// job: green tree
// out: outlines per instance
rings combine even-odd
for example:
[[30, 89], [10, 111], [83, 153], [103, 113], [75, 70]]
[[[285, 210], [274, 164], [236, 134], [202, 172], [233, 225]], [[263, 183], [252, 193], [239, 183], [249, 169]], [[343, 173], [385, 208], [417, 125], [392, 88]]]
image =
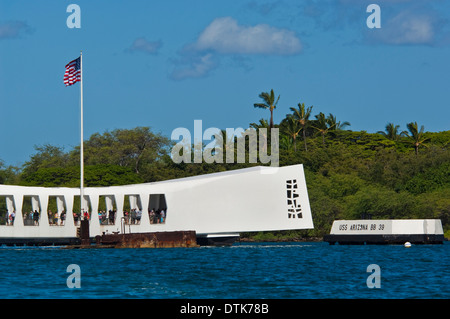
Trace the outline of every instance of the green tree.
[[305, 109], [305, 107], [304, 103], [298, 103], [298, 108], [294, 108], [292, 106], [290, 109], [293, 113], [293, 118], [299, 123], [302, 130], [303, 138], [305, 149], [306, 152], [307, 150], [306, 133], [306, 129], [309, 123], [309, 118], [311, 114], [313, 106], [311, 106]]
[[263, 101], [263, 103], [254, 103], [254, 107], [256, 108], [269, 109], [270, 113], [270, 128], [274, 128], [273, 117], [273, 112], [277, 105], [280, 98], [280, 94], [276, 100], [275, 99], [275, 95], [273, 90], [272, 88], [270, 93], [266, 92], [262, 92], [259, 96]]
[[58, 168], [70, 166], [72, 163], [67, 153], [65, 153], [63, 148], [55, 146], [48, 144], [41, 146], [35, 146], [36, 153], [30, 157], [30, 160], [26, 162], [22, 167], [22, 177], [25, 177], [41, 169], [46, 168]]
[[[87, 165], [84, 172], [85, 186], [90, 187], [110, 186], [119, 185], [125, 185], [129, 184], [142, 183], [143, 181], [132, 169], [115, 165], [103, 164], [105, 165]], [[68, 167], [43, 167], [34, 172], [23, 177], [21, 184], [27, 186], [61, 187], [79, 187], [80, 183], [80, 166], [70, 166]]]
[[[263, 119], [259, 119], [259, 123], [250, 123], [249, 127], [255, 129], [258, 137], [258, 139], [263, 141], [262, 149], [260, 151], [266, 152], [267, 150], [267, 144], [268, 138], [270, 135], [270, 126], [267, 121], [268, 120]], [[260, 128], [265, 129], [267, 130], [259, 130]]]
[[301, 129], [302, 129], [297, 120], [295, 120], [293, 116], [287, 116], [282, 122], [280, 126], [282, 133], [286, 134], [288, 136], [292, 139], [294, 147], [294, 151], [296, 151], [297, 150], [296, 145], [296, 141], [297, 137], [299, 134]]
[[283, 134], [280, 137], [280, 148], [284, 150], [288, 151], [292, 150], [293, 142], [290, 136]]
[[344, 130], [346, 127], [351, 125], [350, 122], [346, 121], [345, 121], [341, 123], [341, 121], [338, 122], [335, 115], [334, 117], [334, 115], [330, 113], [327, 118], [327, 122], [331, 129], [341, 131], [339, 130]]
[[20, 176], [20, 170], [18, 167], [12, 166], [5, 166], [4, 162], [0, 159], [0, 184], [4, 184], [13, 185], [18, 183]]
[[424, 143], [430, 139], [425, 137], [424, 136], [424, 126], [422, 125], [419, 131], [417, 122], [412, 122], [407, 124], [407, 127], [409, 132], [405, 131], [404, 130], [404, 134], [410, 139], [410, 141], [413, 145], [415, 150], [415, 154], [418, 155], [418, 151], [420, 146], [428, 146]]
[[369, 214], [375, 219], [398, 219], [407, 218], [414, 209], [416, 202], [414, 196], [406, 192], [396, 192], [381, 186], [368, 185], [368, 186], [363, 187], [354, 195], [348, 197], [347, 201], [348, 215], [346, 218], [353, 219], [361, 218], [362, 215]]
[[325, 145], [325, 136], [331, 129], [335, 127], [335, 124], [330, 124], [326, 117], [324, 113], [321, 112], [317, 115], [315, 115], [316, 119], [315, 126], [311, 126], [322, 136], [322, 143], [324, 147]]
[[385, 131], [378, 131], [377, 133], [382, 135], [391, 140], [396, 141], [400, 138], [399, 137], [403, 135], [403, 131], [400, 135], [398, 132], [400, 125], [396, 125], [392, 123], [388, 123], [385, 128]]
[[249, 127], [253, 128], [258, 131], [259, 128], [270, 128], [270, 126], [266, 119], [261, 119], [260, 118], [259, 123], [250, 123]]
[[[84, 152], [85, 154], [85, 164], [90, 165], [109, 164], [129, 167], [139, 174], [141, 170], [146, 166], [158, 160], [164, 155], [168, 153], [168, 149], [171, 144], [169, 139], [161, 135], [151, 132], [150, 127], [137, 127], [133, 129], [118, 129], [102, 134], [96, 133], [91, 136], [89, 140], [85, 142]], [[75, 158], [79, 156], [79, 147], [71, 155]]]

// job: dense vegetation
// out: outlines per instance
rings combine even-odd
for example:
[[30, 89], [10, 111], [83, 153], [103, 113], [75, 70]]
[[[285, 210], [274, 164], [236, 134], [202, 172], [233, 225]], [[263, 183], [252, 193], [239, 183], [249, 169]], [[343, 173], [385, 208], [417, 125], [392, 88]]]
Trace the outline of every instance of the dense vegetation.
[[[279, 128], [280, 166], [291, 165], [300, 163], [304, 164], [307, 184], [315, 227], [313, 230], [275, 232], [252, 234], [253, 238], [273, 240], [283, 238], [320, 237], [329, 232], [333, 219], [354, 219], [369, 215], [373, 218], [440, 218], [448, 238], [450, 233], [450, 131], [436, 132], [427, 132], [416, 123], [405, 123], [406, 131], [399, 132], [401, 126], [387, 123], [385, 130], [374, 133], [347, 130], [351, 123], [337, 121], [336, 116], [319, 112], [313, 116], [313, 108], [300, 103], [278, 124], [274, 123], [273, 127]], [[93, 134], [84, 144], [85, 160], [85, 186], [107, 186], [156, 181], [240, 168], [262, 164], [192, 163], [175, 164], [169, 156], [174, 142], [146, 127], [139, 127], [130, 130], [122, 129]], [[79, 147], [65, 152], [61, 147], [49, 145], [35, 146], [36, 151], [22, 167], [6, 166], [0, 161], [0, 183], [5, 184], [78, 187], [79, 183]], [[270, 128], [279, 98], [272, 92], [259, 95], [263, 103], [255, 103], [254, 107], [265, 108], [270, 111], [270, 121], [263, 119], [248, 125], [254, 128]]]

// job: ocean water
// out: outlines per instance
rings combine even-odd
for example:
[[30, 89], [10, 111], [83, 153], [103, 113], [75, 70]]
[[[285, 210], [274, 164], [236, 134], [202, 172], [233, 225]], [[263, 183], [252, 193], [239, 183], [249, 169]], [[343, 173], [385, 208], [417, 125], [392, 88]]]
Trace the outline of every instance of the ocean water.
[[[442, 245], [414, 245], [410, 248], [394, 245], [383, 246], [369, 245], [356, 246], [336, 245], [332, 246], [322, 242], [306, 242], [302, 243], [238, 243], [230, 247], [173, 248], [159, 249], [72, 249], [24, 247], [0, 247], [0, 298], [51, 299], [55, 298], [70, 299], [74, 298], [97, 299], [125, 298], [144, 299], [309, 299], [338, 298], [353, 299], [402, 299], [407, 298], [430, 299], [450, 299], [450, 243], [446, 242]], [[372, 264], [379, 265], [379, 287], [369, 288], [367, 282], [369, 276], [376, 274], [366, 269]], [[78, 276], [80, 288], [69, 288], [67, 283], [75, 283], [74, 276]], [[79, 266], [79, 273], [66, 269], [73, 264]]]

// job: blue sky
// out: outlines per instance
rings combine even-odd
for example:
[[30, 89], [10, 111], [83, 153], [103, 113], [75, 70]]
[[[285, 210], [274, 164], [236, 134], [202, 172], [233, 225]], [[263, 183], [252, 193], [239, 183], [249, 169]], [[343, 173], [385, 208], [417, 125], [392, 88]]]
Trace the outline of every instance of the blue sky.
[[[69, 150], [79, 143], [79, 84], [69, 87], [63, 85], [64, 66], [83, 51], [84, 125], [85, 139], [97, 132], [146, 126], [169, 137], [175, 128], [184, 127], [192, 131], [195, 118], [203, 120], [203, 130], [209, 127], [228, 128], [246, 127], [262, 118], [269, 118], [269, 111], [254, 108], [260, 93], [272, 89], [281, 96], [274, 117], [276, 124], [300, 102], [314, 106], [313, 115], [321, 112], [334, 114], [338, 120], [351, 122], [349, 129], [376, 132], [392, 121], [406, 130], [406, 123], [416, 121], [428, 131], [450, 130], [450, 0], [412, 0], [244, 1], [185, 0], [181, 1], [18, 1], [0, 0], [0, 158], [6, 165], [21, 165], [35, 152], [34, 145], [52, 144]], [[371, 3], [379, 4], [381, 11], [381, 29], [368, 29], [366, 8]], [[67, 28], [66, 21], [68, 16], [67, 5], [76, 3], [81, 9], [81, 28]]]

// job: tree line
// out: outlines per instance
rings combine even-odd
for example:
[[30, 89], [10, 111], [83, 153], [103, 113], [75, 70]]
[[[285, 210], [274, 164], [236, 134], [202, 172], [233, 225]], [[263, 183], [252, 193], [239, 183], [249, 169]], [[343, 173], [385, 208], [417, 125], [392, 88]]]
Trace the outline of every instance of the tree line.
[[[384, 130], [374, 133], [348, 130], [351, 125], [348, 121], [338, 121], [336, 115], [318, 112], [313, 115], [314, 107], [300, 102], [278, 123], [274, 123], [273, 115], [281, 98], [272, 91], [259, 94], [260, 101], [254, 103], [253, 107], [267, 109], [269, 118], [248, 124], [250, 128], [279, 128], [279, 166], [303, 164], [315, 228], [310, 230], [256, 234], [250, 235], [255, 237], [262, 236], [267, 239], [294, 239], [302, 237], [319, 237], [329, 232], [333, 219], [356, 219], [366, 215], [375, 218], [440, 218], [448, 237], [450, 226], [450, 131], [428, 132], [416, 122], [406, 123], [406, 130], [400, 132], [400, 126], [392, 123], [387, 123]], [[261, 163], [183, 163], [174, 163], [170, 155], [171, 150], [175, 143], [167, 137], [152, 131], [150, 127], [137, 127], [133, 129], [117, 129], [91, 135], [84, 143], [85, 167], [85, 185], [95, 187], [159, 181], [254, 166]], [[79, 187], [79, 147], [68, 150], [58, 146], [43, 144], [35, 147], [35, 152], [21, 167], [7, 166], [0, 160], [0, 183], [30, 186], [55, 186]]]

